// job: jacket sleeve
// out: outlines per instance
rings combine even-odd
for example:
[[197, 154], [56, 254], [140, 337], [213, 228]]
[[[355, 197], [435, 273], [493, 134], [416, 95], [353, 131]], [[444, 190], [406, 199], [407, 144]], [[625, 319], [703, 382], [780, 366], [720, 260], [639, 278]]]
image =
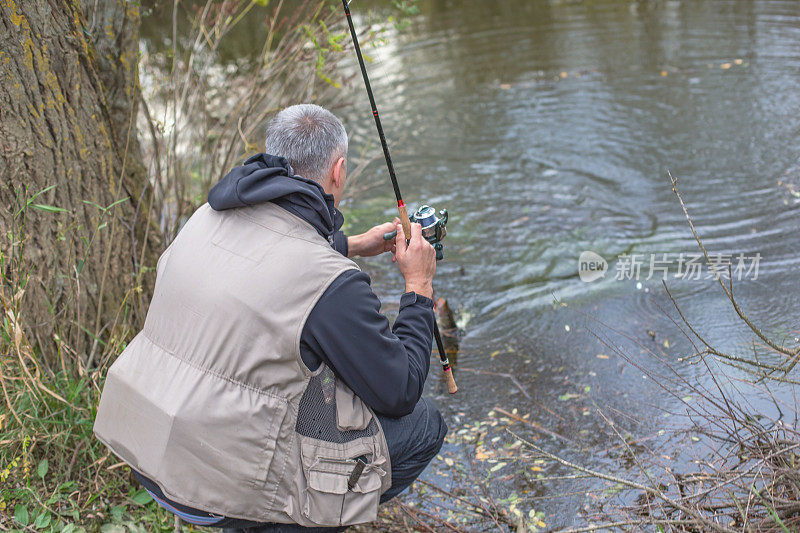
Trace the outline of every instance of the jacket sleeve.
[[430, 362], [434, 323], [433, 300], [410, 291], [402, 296], [398, 316], [391, 330], [387, 318], [380, 313], [380, 301], [371, 289], [369, 275], [356, 270], [351, 270], [343, 273], [328, 287], [309, 315], [301, 335], [300, 350], [304, 363], [313, 371], [323, 361], [369, 406], [378, 413], [393, 417], [403, 416], [412, 412], [422, 393]]
[[343, 256], [347, 257], [349, 250], [348, 244], [348, 240], [347, 236], [341, 230], [333, 232], [333, 238], [332, 247]]

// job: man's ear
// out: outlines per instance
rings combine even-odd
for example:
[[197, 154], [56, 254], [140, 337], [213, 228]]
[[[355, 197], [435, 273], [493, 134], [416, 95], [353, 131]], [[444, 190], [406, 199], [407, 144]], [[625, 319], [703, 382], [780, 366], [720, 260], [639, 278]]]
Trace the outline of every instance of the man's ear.
[[332, 170], [331, 176], [331, 180], [333, 184], [336, 189], [340, 189], [343, 187], [346, 176], [346, 161], [344, 157], [340, 157], [334, 164]]

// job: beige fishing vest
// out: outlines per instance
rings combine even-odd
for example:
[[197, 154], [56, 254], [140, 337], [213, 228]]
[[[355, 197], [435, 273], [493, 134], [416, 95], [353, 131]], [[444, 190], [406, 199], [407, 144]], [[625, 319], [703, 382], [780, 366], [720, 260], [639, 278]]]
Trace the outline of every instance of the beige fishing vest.
[[158, 483], [166, 496], [179, 503], [220, 515], [263, 522], [295, 523], [306, 526], [347, 525], [375, 520], [380, 495], [391, 486], [388, 450], [381, 427], [373, 412], [324, 364], [312, 374], [302, 362], [299, 351], [300, 336], [309, 313], [330, 283], [345, 271], [359, 267], [333, 249], [309, 224], [270, 202], [262, 205], [216, 212], [206, 204], [195, 213], [159, 261], [156, 286], [144, 327], [109, 369], [94, 428], [97, 437], [127, 464]]

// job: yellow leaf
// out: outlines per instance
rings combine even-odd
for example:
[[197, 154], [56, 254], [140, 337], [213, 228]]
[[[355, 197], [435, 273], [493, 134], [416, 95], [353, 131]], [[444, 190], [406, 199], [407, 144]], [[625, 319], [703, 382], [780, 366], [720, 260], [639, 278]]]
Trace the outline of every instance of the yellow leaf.
[[664, 77], [665, 77], [669, 74], [668, 73], [666, 70], [662, 70], [661, 72], [661, 76]]
[[728, 69], [731, 67], [731, 63], [724, 63], [720, 65], [720, 68], [724, 70]]
[[609, 359], [609, 356], [604, 354], [597, 354], [597, 358], [602, 359]]

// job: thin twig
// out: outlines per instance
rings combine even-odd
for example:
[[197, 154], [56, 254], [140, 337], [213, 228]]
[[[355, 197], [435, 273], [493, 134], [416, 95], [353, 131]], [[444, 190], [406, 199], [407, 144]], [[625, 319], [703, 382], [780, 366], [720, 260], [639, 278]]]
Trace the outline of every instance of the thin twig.
[[553, 431], [546, 428], [535, 422], [531, 421], [509, 412], [499, 407], [495, 407], [494, 410], [510, 418], [528, 425], [539, 431], [570, 445], [578, 447], [578, 443]]

